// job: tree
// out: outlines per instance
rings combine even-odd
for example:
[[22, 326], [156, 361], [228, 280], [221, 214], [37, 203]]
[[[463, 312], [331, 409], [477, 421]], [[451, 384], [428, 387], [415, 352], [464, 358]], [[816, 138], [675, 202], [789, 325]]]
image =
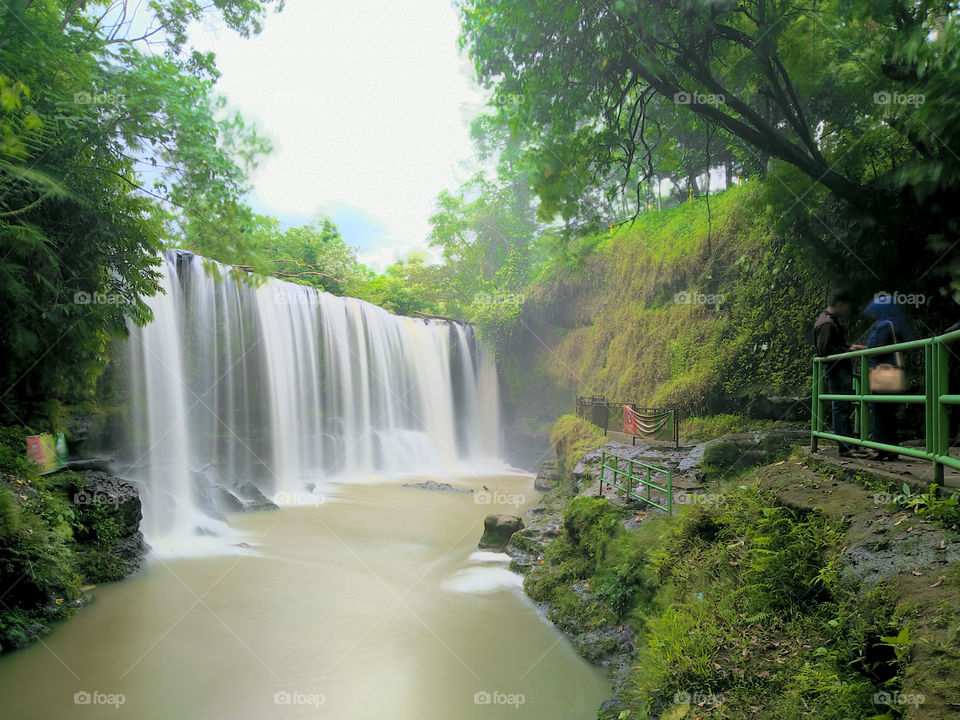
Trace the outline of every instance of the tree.
[[[125, 333], [127, 319], [140, 324], [150, 319], [143, 297], [157, 291], [155, 266], [160, 248], [182, 232], [188, 234], [250, 216], [243, 204], [247, 171], [268, 146], [213, 94], [214, 57], [184, 50], [186, 22], [202, 11], [192, 0], [147, 4], [145, 17], [135, 19], [134, 3], [109, 4], [44, 0], [13, 0], [0, 10], [0, 279], [0, 314], [4, 319], [0, 336], [6, 349], [0, 362], [0, 410], [4, 422], [43, 420], [42, 405], [51, 398], [71, 403], [88, 397], [105, 362], [110, 337]], [[227, 24], [245, 35], [257, 30], [268, 2], [226, 0], [215, 4]]]
[[[856, 250], [866, 264], [892, 272], [908, 264], [919, 277], [931, 258], [903, 248], [898, 241], [906, 234], [925, 236], [935, 245], [960, 229], [951, 199], [960, 181], [960, 155], [956, 128], [960, 119], [960, 88], [955, 80], [960, 54], [960, 28], [954, 4], [947, 0], [877, 3], [841, 0], [608, 0], [584, 4], [553, 0], [461, 0], [463, 36], [481, 81], [494, 88], [496, 99], [516, 97], [516, 122], [530, 134], [529, 155], [538, 158], [561, 196], [575, 196], [602, 179], [633, 190], [649, 180], [663, 137], [678, 133], [665, 109], [672, 105], [679, 117], [697, 118], [712, 127], [722, 149], [749, 148], [758, 159], [772, 158], [803, 173], [809, 185], [820, 185], [846, 205], [848, 237], [834, 238]], [[805, 201], [808, 190], [786, 198], [786, 203], [818, 207], [819, 200]], [[538, 192], [544, 204], [552, 203], [551, 183], [539, 183]]]

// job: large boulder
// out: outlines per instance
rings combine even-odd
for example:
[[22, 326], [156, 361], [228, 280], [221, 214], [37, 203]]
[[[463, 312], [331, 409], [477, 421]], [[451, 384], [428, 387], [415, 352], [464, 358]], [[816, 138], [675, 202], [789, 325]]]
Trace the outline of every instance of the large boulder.
[[517, 516], [506, 514], [491, 514], [484, 519], [484, 531], [478, 546], [481, 549], [501, 551], [506, 547], [512, 535], [517, 531], [523, 528], [523, 521]]
[[727, 435], [707, 443], [703, 452], [703, 464], [725, 471], [744, 469], [753, 466], [769, 464], [784, 456], [793, 445], [809, 438], [809, 430], [777, 430], [746, 432]]
[[78, 519], [86, 529], [77, 535], [85, 579], [94, 582], [116, 580], [136, 574], [142, 567], [144, 558], [149, 549], [139, 528], [142, 517], [141, 501], [136, 487], [120, 478], [98, 470], [79, 471], [80, 486], [76, 488], [73, 496]]

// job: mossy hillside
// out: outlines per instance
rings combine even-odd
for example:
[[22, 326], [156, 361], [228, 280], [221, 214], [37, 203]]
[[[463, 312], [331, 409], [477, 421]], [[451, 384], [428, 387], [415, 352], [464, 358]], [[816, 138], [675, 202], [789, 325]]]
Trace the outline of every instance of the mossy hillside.
[[[602, 718], [749, 718], [762, 709], [767, 718], [894, 718], [903, 709], [910, 718], [936, 717], [934, 705], [950, 695], [935, 684], [947, 682], [960, 657], [949, 633], [960, 634], [960, 608], [949, 601], [960, 584], [960, 572], [954, 568], [937, 588], [924, 576], [925, 591], [903, 585], [919, 578], [909, 572], [869, 585], [851, 581], [840, 570], [842, 553], [854, 534], [842, 511], [785, 505], [780, 492], [806, 480], [791, 476], [793, 461], [754, 471], [709, 494], [713, 502], [680, 509], [674, 518], [647, 514], [637, 527], [633, 512], [593, 497], [574, 497], [563, 512], [563, 531], [545, 550], [543, 563], [528, 573], [525, 586], [533, 598], [548, 605], [549, 618], [576, 638], [618, 624], [629, 629], [638, 648], [629, 680], [619, 688], [619, 700], [600, 713]], [[916, 693], [927, 686], [932, 705], [890, 709], [872, 702], [876, 694]], [[931, 642], [921, 648], [915, 644], [921, 627]], [[833, 483], [821, 476], [810, 488]], [[589, 644], [580, 651], [593, 652], [597, 648]]]
[[121, 531], [114, 505], [93, 503], [77, 504], [73, 497], [83, 489], [83, 479], [78, 473], [62, 472], [42, 477], [24, 455], [25, 434], [22, 428], [7, 427], [0, 429], [0, 592], [3, 596], [0, 606], [0, 653], [23, 647], [45, 632], [51, 623], [66, 617], [83, 604], [85, 585], [119, 579], [125, 576], [126, 567], [113, 549]]
[[525, 326], [539, 338], [536, 361], [561, 387], [576, 383], [577, 392], [603, 394], [610, 398], [634, 400], [648, 405], [680, 407], [686, 411], [706, 412], [743, 407], [750, 396], [802, 394], [809, 383], [810, 325], [827, 291], [812, 257], [769, 229], [755, 188], [748, 184], [711, 197], [709, 217], [705, 198], [659, 213], [649, 213], [607, 235], [586, 240], [592, 249], [579, 264], [545, 276], [529, 290], [523, 318]]

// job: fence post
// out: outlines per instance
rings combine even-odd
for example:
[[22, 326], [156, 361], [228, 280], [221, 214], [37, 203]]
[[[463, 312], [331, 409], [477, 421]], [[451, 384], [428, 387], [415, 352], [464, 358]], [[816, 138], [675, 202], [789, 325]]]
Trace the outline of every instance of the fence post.
[[600, 473], [600, 479], [598, 495], [599, 498], [602, 498], [603, 486], [606, 468], [606, 459], [605, 450], [602, 450]]
[[[936, 430], [935, 443], [937, 457], [949, 456], [949, 420], [947, 408], [941, 401], [941, 396], [948, 393], [949, 376], [948, 369], [949, 356], [947, 347], [941, 342], [934, 340], [935, 366], [936, 380], [935, 385], [936, 391], [932, 399], [936, 421], [934, 426]], [[934, 473], [934, 481], [942, 486], [944, 477], [944, 465], [935, 460]]]
[[860, 390], [861, 400], [859, 401], [860, 409], [860, 439], [864, 441], [868, 440], [870, 423], [869, 421], [868, 402], [865, 398], [870, 394], [869, 383], [869, 360], [867, 355], [861, 356]]
[[668, 469], [667, 476], [667, 511], [669, 516], [672, 516], [672, 471]]
[[813, 433], [821, 431], [820, 422], [821, 413], [820, 406], [820, 394], [821, 372], [820, 365], [815, 358], [813, 362], [812, 385], [811, 429], [811, 452], [815, 454], [818, 450], [818, 442], [819, 438]]
[[649, 502], [651, 499], [651, 493], [650, 476], [651, 472], [649, 466], [645, 466], [646, 472], [646, 497]]
[[633, 459], [628, 459], [627, 488], [626, 494], [628, 503], [631, 495], [631, 482], [633, 474]]

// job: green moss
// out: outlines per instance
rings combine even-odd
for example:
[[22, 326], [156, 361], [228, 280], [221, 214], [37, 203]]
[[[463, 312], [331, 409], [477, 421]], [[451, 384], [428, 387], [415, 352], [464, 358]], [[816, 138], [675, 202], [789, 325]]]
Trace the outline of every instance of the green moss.
[[586, 453], [601, 447], [606, 440], [602, 430], [595, 425], [572, 414], [568, 414], [559, 418], [553, 427], [551, 434], [551, 443], [554, 448], [561, 470], [565, 476], [570, 474]]

